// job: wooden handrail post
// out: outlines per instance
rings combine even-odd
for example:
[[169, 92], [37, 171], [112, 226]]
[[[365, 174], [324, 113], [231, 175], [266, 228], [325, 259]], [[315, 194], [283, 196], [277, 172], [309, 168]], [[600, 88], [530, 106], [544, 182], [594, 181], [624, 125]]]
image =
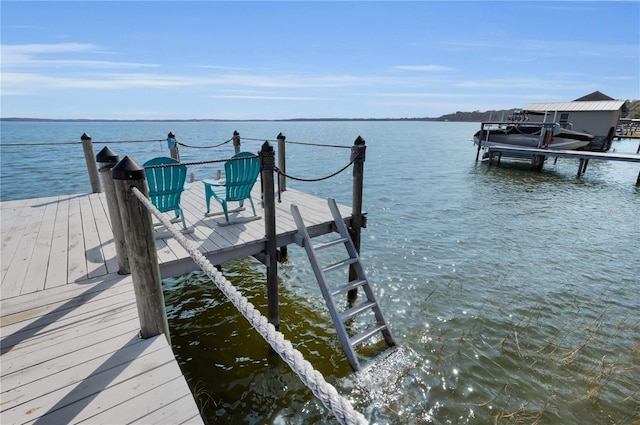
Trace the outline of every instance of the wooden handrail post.
[[171, 158], [180, 161], [179, 151], [178, 144], [176, 137], [172, 132], [169, 132], [167, 136], [167, 142], [170, 153]]
[[141, 330], [141, 338], [149, 338], [164, 333], [169, 343], [171, 343], [159, 269], [153, 224], [151, 214], [147, 208], [136, 198], [132, 191], [133, 186], [148, 197], [148, 191], [145, 179], [144, 169], [126, 155], [125, 157], [112, 168], [112, 177], [114, 181], [125, 236], [129, 250], [129, 259]]
[[[349, 230], [350, 234], [357, 252], [360, 253], [361, 229], [363, 226], [362, 210], [363, 192], [364, 167], [366, 148], [366, 142], [360, 135], [355, 140], [351, 150], [351, 161], [353, 161], [352, 215], [352, 221]], [[357, 297], [357, 288], [348, 292], [347, 298], [349, 303], [353, 303]], [[350, 266], [349, 275], [349, 282], [357, 278], [357, 274], [353, 266]]]
[[234, 131], [232, 139], [233, 141], [234, 150], [234, 154], [236, 154], [240, 153], [241, 149], [241, 139], [239, 133], [236, 131]]
[[91, 137], [84, 132], [81, 138], [82, 144], [92, 191], [94, 193], [101, 193], [100, 179], [98, 173], [97, 167], [93, 150], [93, 146]]
[[265, 259], [267, 284], [268, 320], [277, 329], [279, 329], [279, 311], [278, 288], [277, 255], [274, 183], [275, 153], [268, 141], [263, 144], [259, 154], [260, 160], [261, 178], [263, 185], [263, 199], [264, 205], [265, 227], [266, 246]]
[[277, 137], [278, 143], [278, 168], [280, 169], [281, 173], [278, 174], [278, 188], [280, 192], [286, 191], [286, 179], [285, 175], [286, 171], [286, 136], [281, 133], [279, 133]]
[[115, 187], [112, 177], [112, 169], [119, 161], [119, 156], [106, 146], [96, 155], [96, 162], [100, 164], [99, 172], [101, 173], [111, 224], [113, 237], [116, 253], [116, 258], [118, 266], [118, 274], [123, 275], [130, 274], [130, 270], [128, 250], [122, 224]]

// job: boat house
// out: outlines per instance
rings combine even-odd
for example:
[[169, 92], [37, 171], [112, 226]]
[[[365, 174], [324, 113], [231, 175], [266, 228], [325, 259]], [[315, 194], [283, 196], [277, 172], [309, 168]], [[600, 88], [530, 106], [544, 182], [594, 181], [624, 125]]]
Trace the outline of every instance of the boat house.
[[571, 124], [573, 130], [585, 132], [592, 134], [596, 137], [588, 149], [595, 150], [607, 151], [611, 145], [612, 140], [620, 118], [626, 114], [628, 109], [626, 101], [617, 100], [597, 91], [570, 102], [529, 103], [524, 110], [534, 113], [546, 113], [551, 115], [547, 116], [547, 120], [553, 120], [564, 126]]

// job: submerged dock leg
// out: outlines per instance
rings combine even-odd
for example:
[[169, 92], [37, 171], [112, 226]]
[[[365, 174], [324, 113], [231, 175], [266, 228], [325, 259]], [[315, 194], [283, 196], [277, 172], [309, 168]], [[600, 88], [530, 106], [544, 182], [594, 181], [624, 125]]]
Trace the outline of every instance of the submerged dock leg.
[[578, 170], [577, 177], [579, 177], [583, 175], [586, 171], [589, 159], [581, 158]]

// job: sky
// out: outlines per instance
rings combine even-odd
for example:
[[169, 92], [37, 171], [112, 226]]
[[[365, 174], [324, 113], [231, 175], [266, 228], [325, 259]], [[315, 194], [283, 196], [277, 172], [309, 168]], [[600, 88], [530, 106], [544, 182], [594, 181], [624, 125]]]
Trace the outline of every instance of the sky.
[[436, 117], [458, 111], [492, 110], [523, 107], [530, 102], [568, 102], [597, 90], [615, 99], [640, 99], [640, 1], [472, 1], [352, 1], [255, 1], [105, 1], [5, 1], [0, 2], [1, 36], [0, 117], [67, 119], [215, 119], [233, 120], [313, 118], [399, 118]]

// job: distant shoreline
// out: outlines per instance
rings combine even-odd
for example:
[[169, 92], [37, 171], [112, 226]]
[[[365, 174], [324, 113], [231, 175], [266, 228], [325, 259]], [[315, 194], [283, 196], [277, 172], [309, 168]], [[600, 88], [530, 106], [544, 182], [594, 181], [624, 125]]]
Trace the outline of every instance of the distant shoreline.
[[301, 122], [324, 121], [446, 121], [445, 119], [437, 118], [304, 118], [282, 119], [58, 119], [36, 118], [25, 118], [12, 117], [8, 118], [0, 118], [0, 121], [15, 122]]
[[301, 118], [279, 119], [59, 119], [37, 118], [24, 118], [18, 117], [0, 118], [0, 122], [107, 122], [404, 122], [481, 122], [490, 120], [492, 116], [510, 116], [516, 109], [509, 109], [507, 110], [498, 110], [463, 112], [461, 111], [436, 117], [391, 118]]

